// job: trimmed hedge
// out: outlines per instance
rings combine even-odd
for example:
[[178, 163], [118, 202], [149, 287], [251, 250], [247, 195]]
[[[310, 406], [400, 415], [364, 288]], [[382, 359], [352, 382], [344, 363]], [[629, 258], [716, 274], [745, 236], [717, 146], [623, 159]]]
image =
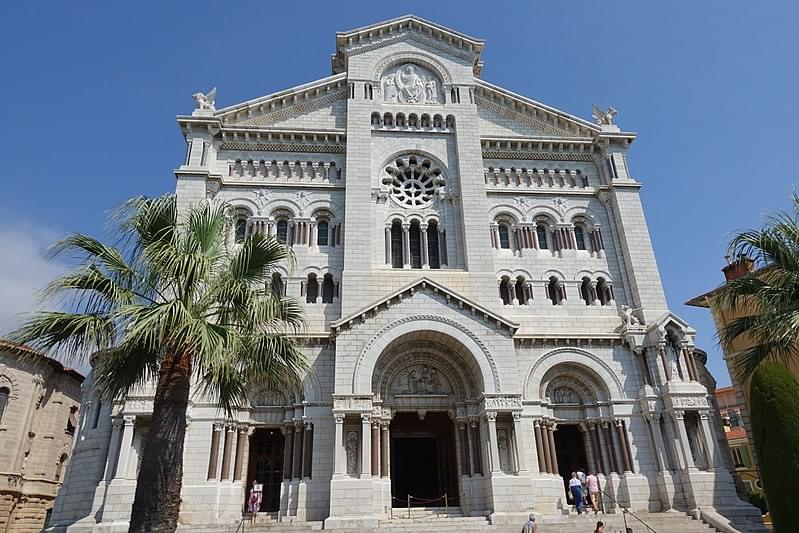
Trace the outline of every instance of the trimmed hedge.
[[799, 383], [791, 373], [782, 365], [771, 362], [765, 362], [760, 365], [753, 375], [750, 386], [751, 418], [754, 444], [757, 453], [761, 476], [768, 501], [768, 505], [776, 531], [781, 533], [799, 532], [799, 517], [797, 517], [797, 488], [799, 481]]

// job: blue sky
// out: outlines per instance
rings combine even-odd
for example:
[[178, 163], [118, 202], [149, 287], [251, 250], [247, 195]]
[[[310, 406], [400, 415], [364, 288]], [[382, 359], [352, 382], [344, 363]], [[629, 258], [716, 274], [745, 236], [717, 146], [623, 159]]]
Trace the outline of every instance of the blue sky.
[[720, 283], [725, 245], [732, 231], [761, 224], [764, 214], [786, 206], [797, 176], [790, 164], [797, 116], [799, 5], [795, 2], [473, 2], [194, 2], [10, 2], [4, 5], [4, 30], [0, 32], [1, 100], [4, 106], [4, 126], [0, 131], [1, 178], [0, 230], [0, 331], [13, 325], [17, 313], [32, 306], [31, 293], [63, 267], [45, 263], [39, 253], [48, 242], [70, 230], [102, 234], [106, 211], [134, 194], [154, 195], [174, 190], [174, 170], [186, 152], [173, 116], [192, 111], [191, 93], [218, 86], [218, 105], [224, 106], [329, 75], [334, 33], [411, 12], [486, 41], [483, 79], [587, 119], [593, 104], [616, 106], [620, 127], [640, 133], [629, 158], [633, 176], [644, 184], [642, 196], [670, 306], [699, 330], [698, 345], [710, 351], [712, 368], [721, 385], [729, 381], [714, 338], [714, 329], [708, 311], [683, 307], [683, 301]]

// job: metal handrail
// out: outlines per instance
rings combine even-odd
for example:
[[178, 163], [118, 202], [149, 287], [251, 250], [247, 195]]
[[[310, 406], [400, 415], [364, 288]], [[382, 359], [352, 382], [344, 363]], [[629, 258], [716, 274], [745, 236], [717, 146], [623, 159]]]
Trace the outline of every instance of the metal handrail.
[[651, 527], [639, 517], [628, 508], [623, 505], [604, 490], [605, 489], [600, 489], [601, 493], [606, 496], [619, 507], [621, 507], [623, 512], [625, 531], [627, 528], [627, 522], [626, 517], [628, 514], [634, 518], [650, 531], [653, 533], [657, 533], [656, 530]]

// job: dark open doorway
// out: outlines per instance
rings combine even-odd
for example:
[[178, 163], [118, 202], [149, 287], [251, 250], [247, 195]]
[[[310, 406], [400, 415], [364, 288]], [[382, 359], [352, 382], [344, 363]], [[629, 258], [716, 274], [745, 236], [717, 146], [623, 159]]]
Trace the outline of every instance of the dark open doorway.
[[438, 499], [446, 493], [449, 505], [458, 505], [458, 490], [455, 457], [454, 426], [446, 413], [427, 413], [422, 421], [416, 413], [397, 413], [391, 424], [391, 472], [393, 507], [406, 507], [408, 495], [425, 500], [436, 500], [431, 502], [411, 501], [411, 506], [443, 506], [443, 499]]
[[572, 472], [580, 470], [587, 474], [587, 460], [583, 437], [579, 429], [576, 425], [559, 425], [554, 435], [557, 461], [558, 463], [559, 473], [567, 484]]
[[260, 512], [279, 512], [281, 486], [283, 470], [284, 437], [279, 429], [273, 428], [258, 428], [250, 438], [250, 452], [245, 499], [245, 505], [254, 480], [263, 485], [263, 493]]

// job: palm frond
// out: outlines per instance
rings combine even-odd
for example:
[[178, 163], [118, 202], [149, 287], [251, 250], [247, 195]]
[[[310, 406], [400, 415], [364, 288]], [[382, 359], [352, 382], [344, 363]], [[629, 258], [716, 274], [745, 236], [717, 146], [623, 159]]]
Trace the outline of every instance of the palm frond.
[[25, 320], [19, 328], [8, 335], [9, 339], [17, 343], [27, 345], [41, 352], [59, 352], [67, 362], [84, 361], [95, 351], [110, 348], [116, 340], [116, 331], [114, 322], [108, 315], [94, 314], [85, 314], [47, 311], [35, 313]]

